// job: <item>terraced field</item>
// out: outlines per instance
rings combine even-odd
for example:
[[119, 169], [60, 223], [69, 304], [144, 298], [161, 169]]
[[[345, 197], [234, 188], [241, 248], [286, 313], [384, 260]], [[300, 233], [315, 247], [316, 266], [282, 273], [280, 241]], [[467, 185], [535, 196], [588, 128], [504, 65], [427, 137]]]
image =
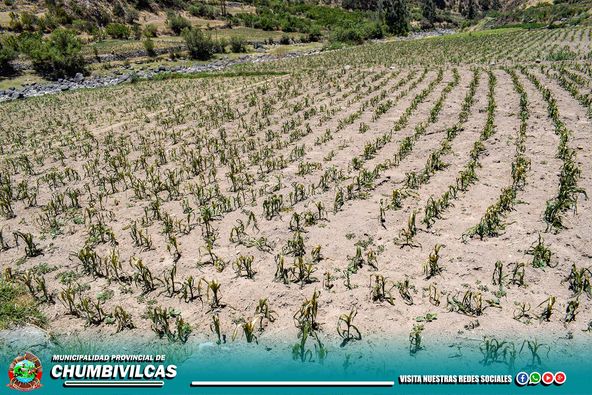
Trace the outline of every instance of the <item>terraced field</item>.
[[52, 333], [110, 336], [114, 333], [149, 340], [157, 336], [176, 342], [198, 339], [262, 343], [307, 341], [368, 340], [411, 334], [411, 351], [416, 339], [452, 339], [463, 333], [471, 338], [516, 336], [523, 338], [535, 332], [556, 337], [583, 337], [590, 328], [592, 205], [585, 193], [592, 191], [591, 29], [509, 31], [367, 45], [273, 64], [243, 66], [241, 73], [204, 78], [174, 78], [5, 103], [0, 108], [1, 226], [0, 255], [5, 282], [15, 283], [40, 305]]

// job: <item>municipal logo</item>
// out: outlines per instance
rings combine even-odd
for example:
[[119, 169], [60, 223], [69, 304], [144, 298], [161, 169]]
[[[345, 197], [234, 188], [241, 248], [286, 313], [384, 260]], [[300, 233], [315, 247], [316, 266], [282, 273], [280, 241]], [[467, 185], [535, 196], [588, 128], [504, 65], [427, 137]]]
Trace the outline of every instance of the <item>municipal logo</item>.
[[28, 352], [21, 356], [17, 356], [12, 362], [9, 367], [8, 372], [9, 379], [10, 381], [8, 385], [9, 388], [21, 391], [31, 391], [39, 388], [42, 386], [40, 382], [42, 375], [42, 366], [39, 359], [33, 354]]

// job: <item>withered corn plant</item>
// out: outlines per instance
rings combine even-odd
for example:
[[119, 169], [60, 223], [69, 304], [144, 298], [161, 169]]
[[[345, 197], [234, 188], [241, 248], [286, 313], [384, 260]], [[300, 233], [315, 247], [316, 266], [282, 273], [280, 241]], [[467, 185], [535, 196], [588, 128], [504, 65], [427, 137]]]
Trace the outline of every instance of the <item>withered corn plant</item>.
[[308, 331], [315, 331], [319, 329], [319, 325], [317, 321], [318, 305], [318, 300], [320, 295], [320, 291], [315, 290], [311, 298], [304, 301], [298, 311], [293, 316], [295, 322], [295, 326], [301, 331], [305, 328], [308, 328]]
[[254, 271], [253, 266], [254, 256], [245, 256], [241, 255], [233, 262], [233, 267], [238, 277], [244, 277], [248, 279], [253, 279], [256, 272]]
[[253, 342], [258, 343], [258, 339], [255, 333], [257, 324], [257, 317], [249, 320], [243, 318], [238, 322], [232, 337], [233, 342], [238, 337], [239, 331], [243, 331], [242, 332], [248, 344]]
[[539, 343], [537, 339], [532, 340], [525, 340], [520, 348], [519, 352], [521, 355], [525, 345], [526, 345], [531, 355], [531, 361], [528, 367], [533, 368], [541, 366], [542, 361], [541, 357], [540, 352], [545, 349], [547, 350], [546, 357], [548, 358], [551, 348], [547, 344]]
[[259, 328], [261, 331], [264, 327], [264, 321], [267, 321], [267, 323], [273, 323], [277, 318], [277, 313], [269, 307], [269, 303], [267, 297], [259, 300], [255, 310], [255, 314], [259, 319]]
[[397, 286], [393, 282], [387, 279], [383, 275], [375, 274], [370, 276], [370, 297], [371, 301], [376, 302], [382, 302], [386, 301], [388, 304], [394, 305], [394, 298], [392, 295], [392, 290]]
[[537, 306], [537, 308], [543, 306], [543, 308], [541, 312], [538, 316], [539, 321], [544, 321], [549, 322], [555, 308], [554, 308], [556, 301], [556, 297], [554, 296], [548, 296], [550, 297]]
[[550, 249], [545, 244], [543, 239], [539, 233], [538, 240], [533, 243], [527, 251], [526, 253], [533, 256], [532, 266], [536, 268], [553, 267], [557, 265], [551, 265], [552, 253]]
[[112, 315], [116, 322], [117, 326], [116, 332], [120, 332], [126, 329], [134, 329], [135, 327], [132, 320], [132, 316], [120, 306], [116, 306], [114, 310]]
[[13, 232], [15, 242], [17, 247], [19, 246], [19, 239], [25, 243], [25, 253], [27, 257], [35, 257], [43, 254], [42, 249], [39, 248], [33, 239], [33, 235], [29, 233], [25, 233], [18, 231]]
[[362, 338], [361, 334], [359, 330], [353, 323], [354, 318], [357, 314], [357, 310], [354, 308], [352, 308], [349, 313], [345, 313], [340, 315], [338, 319], [337, 327], [337, 331], [340, 337], [343, 339], [341, 345], [343, 347], [349, 342], [353, 340], [361, 340]]
[[216, 336], [217, 337], [216, 344], [221, 345], [219, 344], [226, 343], [226, 336], [222, 334], [221, 328], [220, 319], [218, 314], [214, 314], [212, 317], [212, 322], [210, 325], [210, 329]]
[[444, 246], [440, 244], [436, 244], [433, 251], [430, 254], [427, 261], [423, 264], [423, 272], [427, 280], [441, 273], [443, 270], [439, 262], [440, 258], [439, 252]]
[[422, 345], [422, 333], [424, 329], [424, 324], [415, 324], [409, 335], [409, 350], [411, 355], [415, 355], [416, 353], [424, 348]]
[[[166, 309], [159, 306], [149, 308], [146, 314], [147, 318], [151, 321], [151, 329], [161, 338], [166, 337], [171, 342], [177, 342], [186, 343], [192, 331], [191, 326], [186, 322], [183, 319], [179, 313], [170, 308]], [[170, 322], [174, 319], [174, 323]]]
[[489, 366], [496, 363], [502, 363], [508, 365], [509, 368], [513, 368], [517, 355], [515, 344], [509, 341], [500, 341], [493, 337], [484, 337], [484, 338], [479, 347], [479, 349], [483, 356], [483, 359], [479, 362], [485, 366]]

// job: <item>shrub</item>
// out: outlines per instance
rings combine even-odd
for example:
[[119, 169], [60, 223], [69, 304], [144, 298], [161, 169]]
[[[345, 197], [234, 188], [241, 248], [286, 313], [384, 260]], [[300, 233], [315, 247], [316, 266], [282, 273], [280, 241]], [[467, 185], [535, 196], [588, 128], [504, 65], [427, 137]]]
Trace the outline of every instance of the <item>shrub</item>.
[[380, 23], [374, 22], [375, 23], [370, 23], [365, 25], [363, 31], [364, 29], [364, 38], [367, 39], [380, 39], [384, 37], [384, 33], [382, 25]]
[[192, 5], [189, 9], [189, 11], [191, 15], [208, 19], [212, 19], [216, 18], [217, 14], [216, 9], [212, 6], [207, 4], [199, 3], [200, 4]]
[[158, 33], [158, 29], [156, 25], [152, 24], [148, 24], [144, 26], [144, 28], [143, 33], [145, 37], [152, 38], [157, 37]]
[[14, 44], [10, 41], [8, 36], [2, 36], [0, 39], [0, 74], [3, 75], [13, 71], [12, 66], [10, 62], [16, 58], [18, 54]]
[[51, 79], [55, 79], [63, 77], [72, 76], [79, 72], [85, 72], [84, 59], [80, 53], [81, 47], [80, 41], [72, 30], [62, 29], [56, 29], [46, 40], [40, 41], [31, 49], [30, 55], [34, 69], [42, 75]]
[[43, 32], [50, 32], [54, 30], [59, 27], [59, 24], [56, 18], [51, 14], [47, 14], [39, 17], [38, 22], [38, 31]]
[[30, 12], [26, 11], [25, 11], [20, 14], [20, 22], [23, 30], [28, 31], [34, 31], [35, 27], [38, 23], [38, 17], [34, 14]]
[[226, 48], [229, 44], [227, 40], [223, 38], [216, 40], [213, 41], [213, 49], [214, 53], [224, 53], [226, 52]]
[[20, 18], [19, 14], [14, 12], [10, 12], [9, 15], [10, 20], [9, 23], [9, 30], [19, 32], [23, 30], [23, 27]]
[[236, 53], [243, 53], [247, 52], [246, 43], [244, 39], [243, 38], [234, 36], [235, 37], [231, 37], [230, 42], [230, 44], [231, 52]]
[[351, 43], [356, 44], [361, 44], [364, 42], [364, 38], [362, 32], [358, 29], [354, 27], [337, 27], [332, 33], [330, 39], [331, 42]]
[[190, 21], [179, 14], [171, 12], [167, 16], [167, 24], [172, 31], [177, 35], [180, 35], [183, 31], [186, 27], [188, 29], [192, 27]]
[[106, 26], [105, 30], [107, 34], [111, 37], [115, 39], [128, 39], [130, 35], [130, 30], [126, 25], [118, 23], [110, 23]]
[[30, 55], [34, 48], [41, 44], [42, 37], [41, 33], [34, 33], [24, 32], [17, 36], [5, 36], [5, 39], [9, 44], [12, 43], [13, 48], [17, 49], [20, 52], [25, 54]]
[[26, 324], [31, 324], [41, 326], [47, 325], [47, 318], [40, 312], [35, 300], [29, 295], [24, 287], [18, 286], [0, 279], [0, 330], [10, 329], [16, 326], [22, 326]]
[[81, 19], [76, 19], [72, 21], [72, 28], [80, 32], [91, 32], [93, 28], [93, 24], [89, 21], [88, 21]]
[[283, 45], [289, 45], [291, 44], [291, 40], [289, 36], [285, 35], [283, 35], [280, 40], [280, 44]]
[[202, 60], [207, 60], [211, 58], [215, 52], [216, 45], [209, 35], [204, 34], [200, 29], [196, 28], [186, 29], [183, 32], [183, 36], [191, 57], [195, 59]]
[[308, 41], [313, 42], [319, 42], [322, 37], [322, 35], [320, 27], [315, 25], [310, 28], [308, 34]]
[[128, 8], [125, 14], [125, 22], [129, 24], [136, 24], [136, 23], [139, 18], [139, 13], [136, 9], [132, 8]]
[[152, 57], [156, 55], [154, 41], [150, 38], [146, 38], [143, 42], [144, 47], [148, 55]]

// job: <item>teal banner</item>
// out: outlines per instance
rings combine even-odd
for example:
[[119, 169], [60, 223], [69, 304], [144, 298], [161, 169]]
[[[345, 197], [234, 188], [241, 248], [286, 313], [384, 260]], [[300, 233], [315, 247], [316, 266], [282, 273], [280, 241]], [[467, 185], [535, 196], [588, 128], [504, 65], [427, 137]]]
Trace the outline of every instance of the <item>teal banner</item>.
[[212, 342], [178, 345], [160, 343], [142, 346], [125, 344], [71, 344], [55, 347], [49, 350], [27, 351], [3, 356], [1, 360], [7, 371], [5, 389], [0, 392], [33, 391], [38, 394], [168, 394], [451, 394], [591, 394], [586, 378], [590, 373], [590, 364], [586, 357], [587, 345], [567, 342], [560, 347], [556, 341], [552, 347], [539, 340], [527, 340], [522, 343], [485, 338], [460, 342], [452, 346], [417, 347], [401, 342], [373, 342], [325, 345], [316, 339], [292, 344], [280, 343], [270, 346], [240, 343], [218, 344]]

